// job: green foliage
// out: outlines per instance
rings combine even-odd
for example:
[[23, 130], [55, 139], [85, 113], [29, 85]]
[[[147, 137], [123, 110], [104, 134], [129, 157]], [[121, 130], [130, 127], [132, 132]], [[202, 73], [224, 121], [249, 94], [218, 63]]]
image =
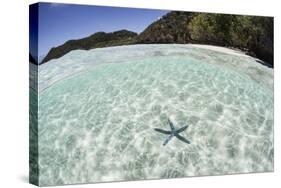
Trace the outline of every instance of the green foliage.
[[152, 43], [187, 43], [189, 40], [189, 33], [187, 32], [186, 23], [187, 23], [191, 20], [193, 13], [186, 12], [172, 11], [147, 27], [137, 38], [138, 43], [147, 43], [145, 44]]
[[268, 17], [247, 16], [218, 14], [199, 13], [199, 14], [193, 16], [192, 20], [187, 24], [188, 32], [190, 33], [191, 39], [194, 42], [207, 44], [211, 44], [225, 46], [229, 46], [242, 49], [248, 51], [252, 55], [258, 56], [260, 58], [270, 63], [274, 62], [273, 61], [273, 19]]
[[238, 16], [233, 20], [233, 24], [231, 25], [230, 32], [230, 39], [233, 45], [234, 44], [236, 46], [246, 48], [253, 39], [256, 35], [256, 29], [254, 26], [253, 28], [252, 19], [250, 16]]
[[200, 43], [211, 43], [222, 45], [229, 44], [229, 31], [232, 24], [233, 19], [233, 15], [215, 14], [211, 14], [201, 13], [196, 16], [195, 15], [189, 24], [188, 23], [188, 28], [190, 32], [191, 38], [195, 41], [200, 41]]

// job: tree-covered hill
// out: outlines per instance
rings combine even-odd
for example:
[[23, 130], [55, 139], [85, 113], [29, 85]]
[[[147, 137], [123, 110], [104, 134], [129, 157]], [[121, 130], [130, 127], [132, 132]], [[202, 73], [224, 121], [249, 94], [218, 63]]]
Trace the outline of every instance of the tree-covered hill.
[[43, 63], [55, 58], [58, 58], [71, 51], [77, 49], [89, 49], [101, 47], [115, 46], [119, 45], [140, 44], [167, 43], [180, 43], [184, 44], [189, 43], [194, 43], [216, 45], [220, 46], [237, 48], [243, 50], [248, 54], [269, 63], [273, 66], [273, 18], [271, 17], [248, 16], [220, 14], [183, 12], [177, 11], [171, 11], [160, 19], [151, 24], [142, 32], [138, 36], [136, 33], [125, 30], [118, 31], [111, 33], [98, 32], [89, 37], [77, 40], [71, 40], [60, 46], [55, 48], [52, 48], [43, 61]]
[[269, 63], [273, 64], [273, 18], [266, 17], [244, 16], [231, 15], [221, 14], [208, 14], [202, 13], [193, 17], [193, 18], [189, 24], [188, 22], [188, 26], [192, 41], [196, 43], [211, 44], [223, 46], [232, 47], [238, 48], [247, 52], [251, 55], [255, 56]]
[[167, 14], [157, 21], [148, 26], [137, 38], [137, 42], [140, 43], [187, 43], [191, 42], [190, 33], [188, 27], [188, 23], [190, 23], [193, 17], [194, 13], [174, 11]]
[[273, 65], [273, 18], [269, 17], [248, 16], [236, 15], [201, 13], [194, 13], [173, 11], [163, 17], [149, 26], [138, 36], [138, 43], [191, 43], [208, 44], [221, 46], [238, 48], [246, 52], [250, 55], [255, 56]]
[[94, 48], [113, 46], [123, 45], [130, 44], [134, 42], [134, 37], [137, 36], [137, 33], [125, 30], [119, 30], [121, 31], [110, 32], [112, 33], [99, 32], [95, 33], [92, 35], [88, 37], [76, 40], [70, 40], [65, 43], [62, 45], [51, 49], [43, 60], [42, 63], [44, 63], [52, 59], [55, 59], [61, 57], [67, 53], [73, 50], [81, 49], [88, 50]]

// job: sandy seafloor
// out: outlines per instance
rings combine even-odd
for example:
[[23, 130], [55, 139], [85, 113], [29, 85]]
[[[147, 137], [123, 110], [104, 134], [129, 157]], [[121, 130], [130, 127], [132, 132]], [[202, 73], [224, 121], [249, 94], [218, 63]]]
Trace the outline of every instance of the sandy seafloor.
[[[40, 185], [70, 184], [95, 182], [151, 179], [211, 175], [273, 171], [273, 69], [256, 62], [256, 59], [239, 52], [225, 48], [204, 45], [152, 44], [150, 45], [137, 45], [103, 48], [86, 51], [82, 50], [75, 50], [58, 59], [52, 60], [40, 66], [38, 74], [39, 80], [38, 86], [39, 98], [38, 120], [39, 181]], [[169, 130], [168, 117], [178, 128], [188, 123], [189, 127], [181, 134], [192, 143], [185, 144], [174, 137], [166, 146], [162, 145], [167, 136], [152, 130], [157, 128]]]

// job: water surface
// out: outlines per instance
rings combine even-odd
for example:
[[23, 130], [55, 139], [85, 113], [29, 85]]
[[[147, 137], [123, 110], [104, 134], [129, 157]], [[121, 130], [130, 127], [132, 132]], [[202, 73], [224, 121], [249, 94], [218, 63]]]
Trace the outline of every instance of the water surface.
[[[192, 176], [272, 171], [273, 167], [273, 70], [255, 62], [253, 58], [237, 54], [231, 54], [185, 45], [137, 45], [108, 48], [104, 48], [87, 51], [76, 50], [59, 59], [48, 62], [40, 66], [39, 77], [39, 125], [38, 129], [39, 139], [39, 159], [40, 185], [68, 184], [91, 182], [168, 178]], [[154, 131], [153, 128], [169, 129], [168, 120], [169, 117], [178, 128], [188, 123], [189, 128], [180, 134], [189, 140], [191, 144], [184, 143], [176, 139], [172, 139], [166, 146], [161, 146], [167, 136]]]

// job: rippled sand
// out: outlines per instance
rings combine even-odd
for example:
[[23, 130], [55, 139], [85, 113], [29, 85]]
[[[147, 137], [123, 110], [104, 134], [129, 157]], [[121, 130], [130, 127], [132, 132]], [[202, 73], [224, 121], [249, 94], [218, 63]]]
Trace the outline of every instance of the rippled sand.
[[[39, 79], [39, 163], [40, 185], [70, 184], [92, 182], [168, 178], [194, 176], [273, 171], [273, 70], [255, 62], [255, 59], [244, 55], [225, 53], [189, 45], [136, 45], [119, 47], [98, 49], [87, 51], [74, 51], [57, 60], [53, 60], [40, 66]], [[186, 124], [190, 127], [180, 134], [189, 140], [191, 144], [184, 143], [174, 138], [165, 146], [161, 146], [167, 136], [154, 131], [153, 128], [169, 129], [167, 118], [170, 118], [178, 128]]]

